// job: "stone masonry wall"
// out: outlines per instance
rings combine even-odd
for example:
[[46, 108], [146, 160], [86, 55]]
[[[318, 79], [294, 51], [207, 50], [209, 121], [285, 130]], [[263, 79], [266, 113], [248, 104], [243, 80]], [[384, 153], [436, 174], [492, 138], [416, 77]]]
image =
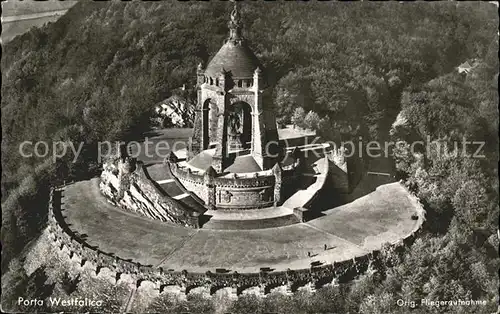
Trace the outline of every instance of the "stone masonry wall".
[[373, 265], [384, 263], [387, 259], [390, 252], [401, 250], [410, 245], [420, 232], [422, 224], [425, 220], [425, 212], [416, 196], [410, 196], [417, 207], [418, 221], [414, 229], [406, 238], [385, 246], [380, 250], [376, 250], [367, 255], [356, 257], [349, 260], [303, 269], [276, 272], [236, 273], [212, 273], [209, 269], [204, 273], [193, 273], [182, 270], [165, 269], [122, 259], [109, 252], [104, 252], [88, 244], [71, 231], [65, 222], [59, 206], [64, 188], [61, 187], [51, 190], [49, 206], [48, 227], [50, 238], [59, 250], [68, 255], [69, 259], [79, 263], [81, 267], [90, 266], [98, 276], [103, 268], [108, 268], [114, 275], [115, 283], [118, 283], [123, 274], [131, 276], [136, 283], [138, 289], [145, 280], [151, 282], [157, 289], [159, 293], [163, 292], [166, 286], [177, 286], [179, 292], [185, 294], [197, 287], [204, 287], [213, 294], [219, 289], [226, 288], [231, 288], [232, 294], [236, 296], [242, 293], [245, 289], [257, 288], [261, 295], [269, 293], [273, 288], [284, 287], [288, 293], [296, 291], [299, 287], [308, 286], [313, 289], [329, 284], [351, 280], [363, 273]]
[[[219, 208], [228, 208], [249, 209], [273, 206], [274, 202], [274, 193], [275, 177], [270, 171], [267, 175], [257, 175], [251, 178], [245, 177], [235, 177], [231, 178], [213, 177], [213, 184], [216, 190], [215, 195], [216, 206]], [[196, 194], [206, 205], [208, 202], [208, 189], [201, 174], [195, 173], [186, 168], [179, 167], [176, 163], [167, 163], [166, 166], [169, 167], [172, 173], [186, 189]], [[283, 172], [283, 175], [290, 179], [294, 173], [294, 168]], [[286, 184], [283, 185], [287, 188], [291, 187], [289, 183], [294, 181], [285, 179]]]
[[134, 212], [152, 219], [170, 222], [195, 228], [199, 228], [198, 217], [197, 213], [173, 199], [162, 194], [147, 176], [142, 163], [136, 163], [135, 168], [128, 173], [124, 166], [125, 162], [120, 159], [109, 161], [104, 165], [104, 169], [101, 175], [100, 190], [111, 202], [125, 210]]

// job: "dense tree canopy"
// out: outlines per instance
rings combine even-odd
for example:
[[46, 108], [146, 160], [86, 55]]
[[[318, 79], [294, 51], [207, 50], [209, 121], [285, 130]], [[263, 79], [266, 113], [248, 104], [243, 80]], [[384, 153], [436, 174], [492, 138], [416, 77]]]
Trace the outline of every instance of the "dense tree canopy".
[[[144, 114], [157, 102], [168, 97], [173, 89], [185, 83], [192, 87], [195, 82], [195, 68], [200, 61], [205, 62], [217, 51], [227, 34], [227, 19], [230, 6], [224, 3], [182, 2], [146, 3], [135, 1], [125, 3], [113, 1], [104, 3], [79, 3], [58, 21], [20, 36], [5, 46], [2, 62], [2, 129], [7, 136], [2, 147], [5, 182], [17, 173], [19, 159], [9, 157], [17, 153], [17, 143], [26, 140], [52, 139], [56, 133], [66, 137], [83, 135], [87, 142], [130, 135], [145, 119]], [[497, 26], [495, 14], [487, 3], [452, 4], [448, 3], [417, 4], [413, 3], [366, 3], [355, 5], [344, 3], [269, 3], [251, 2], [242, 6], [246, 36], [266, 67], [275, 90], [273, 103], [283, 122], [289, 122], [296, 106], [329, 118], [332, 125], [342, 133], [363, 132], [376, 136], [387, 127], [399, 111], [399, 98], [403, 89], [413, 83], [424, 82], [449, 72], [460, 63], [470, 58], [483, 58], [490, 52], [492, 58], [496, 50], [491, 45]]]
[[[391, 129], [392, 138], [403, 142], [394, 150], [397, 170], [427, 206], [426, 238], [416, 242], [402, 262], [388, 271], [365, 276], [348, 287], [326, 289], [312, 297], [273, 297], [274, 303], [244, 297], [230, 309], [237, 314], [252, 305], [256, 312], [267, 310], [282, 313], [330, 312], [333, 301], [338, 313], [406, 313], [407, 308], [393, 307], [396, 298], [421, 299], [482, 298], [495, 303], [497, 281], [491, 276], [498, 267], [498, 240], [495, 235], [498, 213], [498, 108], [498, 17], [495, 6], [487, 2], [377, 3], [251, 1], [242, 5], [245, 36], [265, 66], [273, 91], [273, 103], [267, 103], [279, 116], [279, 121], [317, 130], [324, 138], [337, 139], [359, 135], [375, 139], [384, 139], [397, 116], [399, 121]], [[197, 63], [207, 61], [217, 52], [226, 36], [230, 6], [223, 2], [165, 2], [121, 1], [99, 2], [81, 1], [56, 22], [17, 37], [3, 47], [2, 62], [2, 245], [2, 273], [6, 262], [19, 252], [27, 241], [36, 235], [44, 219], [48, 185], [92, 175], [97, 168], [96, 141], [133, 139], [145, 130], [151, 108], [185, 83], [193, 89]], [[38, 158], [20, 158], [18, 149], [22, 141], [83, 141], [83, 152], [74, 164], [71, 154], [55, 162]], [[453, 154], [464, 147], [453, 145], [464, 137], [473, 141], [485, 141], [482, 159]], [[448, 155], [435, 150], [410, 152], [413, 141], [428, 139], [442, 142]], [[470, 74], [459, 75], [455, 67], [472, 58], [480, 61]], [[213, 310], [212, 306], [204, 301], [190, 306], [200, 312]], [[475, 309], [471, 312], [493, 312], [491, 307]], [[469, 146], [466, 151], [472, 155], [478, 146]], [[160, 307], [171, 301], [164, 300], [150, 308]], [[420, 308], [414, 313], [427, 313], [428, 308]]]

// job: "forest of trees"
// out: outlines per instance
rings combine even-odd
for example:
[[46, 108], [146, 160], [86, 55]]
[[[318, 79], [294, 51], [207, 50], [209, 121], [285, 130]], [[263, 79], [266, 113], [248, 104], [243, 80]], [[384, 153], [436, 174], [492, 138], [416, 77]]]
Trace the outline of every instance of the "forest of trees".
[[[490, 313], [497, 309], [498, 239], [496, 235], [498, 220], [498, 7], [486, 2], [465, 3], [449, 2], [416, 3], [276, 2], [251, 1], [241, 6], [245, 36], [265, 66], [273, 91], [273, 105], [281, 124], [292, 123], [317, 130], [323, 137], [335, 140], [357, 136], [381, 140], [390, 138], [408, 143], [394, 152], [398, 174], [426, 205], [427, 214], [426, 231], [396, 265], [386, 271], [364, 276], [352, 284], [323, 290], [311, 300], [300, 296], [277, 298], [275, 309], [278, 313], [326, 313], [333, 309], [338, 313], [406, 313], [408, 309], [395, 307], [395, 299], [485, 299], [490, 306], [464, 309], [420, 308], [411, 313], [440, 313], [448, 310], [454, 313]], [[56, 22], [22, 35], [3, 46], [2, 63], [2, 275], [6, 272], [8, 264], [44, 226], [49, 186], [67, 180], [76, 180], [97, 174], [96, 142], [104, 140], [134, 140], [148, 127], [149, 115], [155, 104], [171, 95], [174, 89], [184, 84], [193, 89], [197, 63], [208, 61], [217, 51], [228, 34], [227, 23], [231, 6], [224, 2], [141, 2], [99, 2], [81, 1]], [[18, 149], [22, 141], [84, 141], [83, 152], [77, 162], [69, 155], [57, 161], [20, 157]], [[452, 152], [454, 143], [465, 137], [471, 141], [484, 141], [484, 159], [435, 153], [413, 155], [407, 150], [412, 141], [430, 139], [442, 142]], [[231, 309], [233, 313], [260, 313], [269, 310], [269, 303], [240, 298]], [[470, 74], [458, 74], [455, 67], [474, 58], [480, 63]], [[397, 117], [402, 122], [390, 128]]]

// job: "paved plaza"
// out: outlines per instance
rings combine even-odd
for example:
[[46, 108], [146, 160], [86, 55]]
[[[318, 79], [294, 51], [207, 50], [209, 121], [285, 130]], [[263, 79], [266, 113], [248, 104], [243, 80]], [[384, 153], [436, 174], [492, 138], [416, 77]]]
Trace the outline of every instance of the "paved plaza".
[[[63, 192], [63, 215], [70, 228], [82, 237], [90, 244], [105, 252], [146, 265], [160, 266], [169, 269], [203, 272], [221, 267], [240, 272], [256, 272], [262, 267], [270, 267], [277, 270], [284, 270], [288, 268], [308, 268], [312, 261], [334, 262], [344, 260], [365, 254], [380, 247], [386, 242], [394, 242], [410, 234], [418, 222], [410, 218], [415, 211], [415, 205], [405, 189], [398, 183], [391, 183], [380, 186], [373, 192], [348, 204], [327, 211], [326, 215], [306, 223], [299, 223], [282, 227], [251, 230], [214, 230], [185, 228], [177, 225], [153, 220], [125, 212], [109, 203], [99, 190], [99, 178], [83, 181], [67, 186]], [[324, 251], [325, 243], [329, 249]], [[310, 251], [313, 257], [307, 256]]]

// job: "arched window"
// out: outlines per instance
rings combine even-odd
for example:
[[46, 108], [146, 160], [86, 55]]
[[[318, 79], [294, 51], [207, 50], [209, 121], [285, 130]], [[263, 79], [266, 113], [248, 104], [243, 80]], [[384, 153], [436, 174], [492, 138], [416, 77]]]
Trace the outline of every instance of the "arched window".
[[209, 79], [210, 83], [208, 84], [213, 85], [213, 80], [211, 76]]
[[238, 80], [238, 84], [237, 82], [239, 88], [243, 87], [243, 80]]
[[217, 77], [215, 81], [216, 82], [215, 85], [218, 86], [219, 86], [219, 80]]

